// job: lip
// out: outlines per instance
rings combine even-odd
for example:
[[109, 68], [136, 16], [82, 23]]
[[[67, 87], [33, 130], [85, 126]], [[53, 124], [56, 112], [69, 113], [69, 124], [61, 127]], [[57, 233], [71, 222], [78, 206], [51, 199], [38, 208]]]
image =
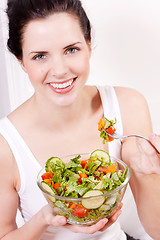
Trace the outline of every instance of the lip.
[[[50, 88], [55, 92], [59, 94], [64, 94], [70, 92], [74, 86], [75, 82], [77, 78], [76, 76], [75, 78], [73, 78], [69, 80], [57, 83], [58, 82], [53, 82], [49, 83]], [[73, 80], [73, 82], [69, 85], [63, 88], [54, 87], [54, 86], [50, 84], [57, 84], [58, 87], [58, 84], [64, 84], [72, 80]]]

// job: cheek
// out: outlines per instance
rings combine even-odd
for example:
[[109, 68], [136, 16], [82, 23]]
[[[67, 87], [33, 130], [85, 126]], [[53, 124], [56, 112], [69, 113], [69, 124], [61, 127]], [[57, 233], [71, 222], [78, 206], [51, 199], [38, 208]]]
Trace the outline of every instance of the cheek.
[[79, 62], [78, 60], [77, 68], [77, 72], [79, 72], [79, 74], [83, 74], [88, 75], [90, 68], [90, 64], [89, 60], [90, 60], [88, 57], [88, 56], [84, 57], [83, 56], [83, 60], [82, 58]]
[[45, 71], [44, 70], [40, 68], [36, 68], [32, 66], [30, 67], [29, 67], [27, 72], [29, 77], [30, 81], [34, 83], [34, 82], [38, 82], [43, 80], [45, 75]]

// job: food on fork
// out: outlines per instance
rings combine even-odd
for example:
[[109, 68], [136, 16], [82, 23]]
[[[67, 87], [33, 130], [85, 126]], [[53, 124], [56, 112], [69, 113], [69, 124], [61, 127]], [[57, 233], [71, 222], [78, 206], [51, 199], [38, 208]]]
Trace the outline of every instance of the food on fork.
[[103, 118], [101, 118], [98, 124], [98, 129], [100, 132], [100, 136], [103, 140], [103, 144], [105, 144], [105, 142], [110, 142], [114, 140], [115, 139], [108, 135], [108, 134], [112, 135], [116, 130], [114, 126], [115, 125], [117, 121], [116, 118], [113, 120], [109, 120], [105, 117]]

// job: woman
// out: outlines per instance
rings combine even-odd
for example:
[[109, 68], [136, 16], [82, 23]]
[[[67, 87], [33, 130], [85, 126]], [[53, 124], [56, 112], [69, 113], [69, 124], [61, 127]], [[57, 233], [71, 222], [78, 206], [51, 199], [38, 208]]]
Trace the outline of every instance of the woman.
[[[1, 240], [21, 239], [25, 240], [39, 239], [43, 240], [74, 239], [95, 239], [99, 240], [106, 239], [122, 240], [126, 239], [126, 235], [121, 228], [117, 219], [121, 212], [120, 209], [110, 220], [102, 219], [96, 225], [83, 227], [66, 224], [66, 219], [61, 216], [56, 216], [53, 211], [49, 208], [36, 183], [37, 174], [50, 156], [59, 156], [83, 152], [90, 152], [99, 148], [107, 150], [111, 155], [119, 157], [130, 166], [132, 174], [130, 184], [140, 219], [145, 229], [154, 239], [158, 239], [159, 218], [157, 219], [158, 204], [156, 200], [156, 194], [152, 187], [159, 179], [156, 173], [150, 174], [144, 169], [138, 168], [142, 157], [134, 139], [126, 139], [122, 144], [118, 141], [103, 145], [98, 133], [97, 126], [99, 119], [104, 116], [110, 119], [117, 118], [117, 131], [126, 134], [135, 133], [147, 136], [152, 132], [151, 123], [147, 105], [143, 97], [135, 90], [118, 87], [101, 87], [85, 85], [89, 74], [89, 62], [91, 54], [91, 30], [90, 23], [83, 9], [79, 0], [9, 0], [7, 11], [9, 22], [9, 31], [8, 48], [14, 54], [29, 77], [35, 91], [32, 97], [5, 118], [0, 121], [0, 141], [1, 145], [0, 160], [0, 181], [4, 183], [0, 190], [1, 195], [0, 204], [1, 213], [0, 224], [0, 236]], [[15, 219], [18, 206], [26, 223], [17, 230]], [[124, 202], [124, 209], [129, 207], [131, 203]], [[149, 211], [151, 202], [153, 206], [152, 212]], [[128, 219], [121, 223], [127, 225]]]

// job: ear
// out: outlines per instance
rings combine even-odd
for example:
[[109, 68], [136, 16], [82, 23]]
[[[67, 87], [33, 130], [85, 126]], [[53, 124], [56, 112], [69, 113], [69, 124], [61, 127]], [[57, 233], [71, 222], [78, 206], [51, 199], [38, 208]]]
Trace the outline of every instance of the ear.
[[91, 43], [89, 41], [88, 46], [89, 52], [89, 56], [91, 59], [92, 50]]
[[26, 72], [27, 73], [23, 60], [24, 59], [17, 59], [19, 62], [21, 66], [25, 73]]

